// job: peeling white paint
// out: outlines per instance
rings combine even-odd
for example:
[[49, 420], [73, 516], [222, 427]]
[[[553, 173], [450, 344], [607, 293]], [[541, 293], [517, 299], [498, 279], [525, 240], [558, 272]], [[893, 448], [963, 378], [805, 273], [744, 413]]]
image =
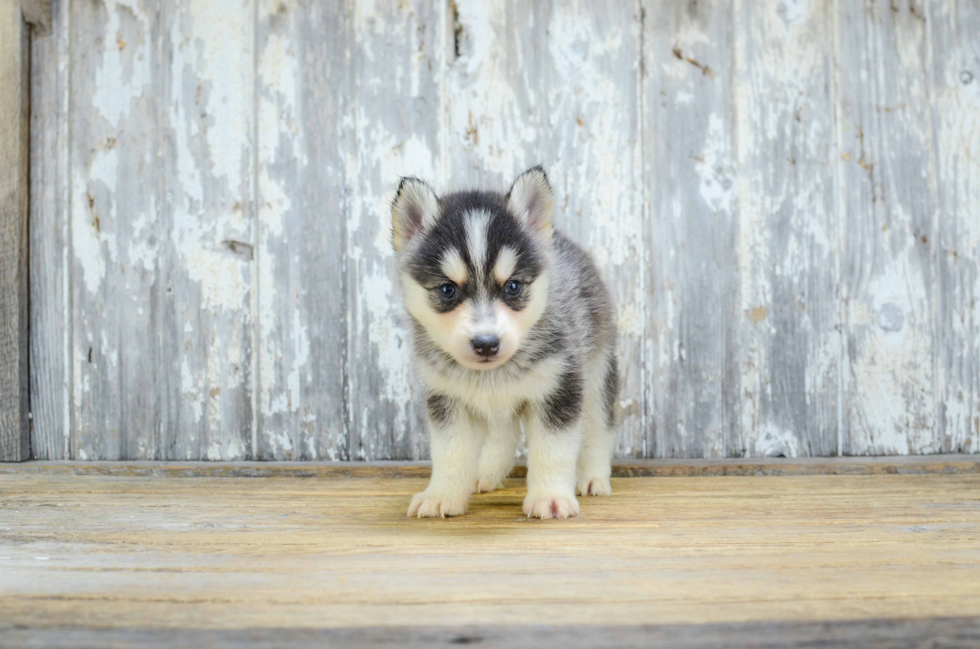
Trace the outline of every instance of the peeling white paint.
[[[144, 18], [141, 8], [130, 3], [108, 0], [104, 3], [108, 21], [104, 26], [103, 50], [99, 60], [101, 64], [97, 68], [91, 106], [114, 127], [118, 127], [124, 118], [129, 115], [131, 103], [147, 93], [151, 77], [150, 69], [152, 57], [148, 49], [150, 28]], [[122, 12], [135, 19], [139, 31], [135, 39], [123, 40], [121, 17]]]

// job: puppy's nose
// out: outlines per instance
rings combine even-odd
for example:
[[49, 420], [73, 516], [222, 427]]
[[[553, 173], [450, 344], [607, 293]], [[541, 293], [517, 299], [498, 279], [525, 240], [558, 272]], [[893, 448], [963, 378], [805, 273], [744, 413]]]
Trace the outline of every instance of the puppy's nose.
[[499, 349], [499, 345], [500, 341], [498, 337], [493, 335], [482, 335], [474, 338], [470, 341], [476, 354], [485, 358], [490, 358], [496, 355]]

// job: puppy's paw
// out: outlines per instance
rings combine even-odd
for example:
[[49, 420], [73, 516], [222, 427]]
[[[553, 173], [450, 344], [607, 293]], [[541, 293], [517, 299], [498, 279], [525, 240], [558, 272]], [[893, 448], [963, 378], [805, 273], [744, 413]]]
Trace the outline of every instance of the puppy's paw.
[[504, 487], [502, 480], [495, 480], [492, 478], [486, 477], [482, 477], [476, 482], [475, 493], [489, 493]]
[[523, 512], [530, 518], [538, 518], [542, 519], [559, 518], [563, 519], [579, 515], [580, 510], [579, 503], [572, 493], [558, 493], [556, 494], [527, 494], [523, 504]]
[[592, 478], [583, 478], [578, 481], [577, 492], [580, 496], [606, 496], [611, 494], [610, 480], [606, 477], [594, 477]]
[[407, 514], [408, 517], [429, 518], [442, 518], [462, 515], [466, 513], [469, 498], [465, 496], [456, 496], [433, 492], [427, 490], [413, 495]]

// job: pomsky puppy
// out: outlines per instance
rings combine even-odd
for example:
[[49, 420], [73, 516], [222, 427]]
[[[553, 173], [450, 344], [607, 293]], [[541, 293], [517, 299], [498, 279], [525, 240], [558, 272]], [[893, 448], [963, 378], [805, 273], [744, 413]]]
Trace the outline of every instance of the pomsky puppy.
[[411, 499], [408, 516], [441, 517], [465, 514], [471, 493], [497, 490], [513, 467], [523, 419], [528, 452], [525, 515], [538, 518], [566, 518], [580, 513], [576, 495], [609, 495], [615, 406], [618, 385], [614, 325], [610, 296], [588, 254], [552, 227], [553, 194], [543, 168], [535, 167], [518, 176], [507, 194], [471, 190], [438, 197], [426, 182], [403, 177], [392, 205], [393, 242], [400, 285], [413, 329], [413, 360], [426, 389], [433, 469], [429, 486]]

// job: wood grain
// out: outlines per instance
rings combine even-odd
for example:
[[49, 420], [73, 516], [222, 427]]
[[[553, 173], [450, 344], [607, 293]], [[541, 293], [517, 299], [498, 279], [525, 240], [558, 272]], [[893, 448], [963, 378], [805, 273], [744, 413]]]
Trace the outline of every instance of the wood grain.
[[936, 418], [936, 275], [935, 271], [937, 188], [934, 141], [929, 110], [926, 22], [917, 2], [897, 1], [893, 3], [839, 3], [836, 21], [839, 42], [837, 74], [838, 137], [841, 160], [838, 174], [841, 194], [841, 286], [846, 337], [843, 360], [843, 453], [852, 454], [930, 453], [942, 450]]
[[30, 458], [29, 385], [29, 351], [28, 232], [30, 108], [30, 27], [23, 22], [19, 1], [3, 0], [0, 4], [0, 86], [3, 90], [0, 100], [0, 461], [20, 461]]
[[423, 487], [425, 479], [155, 478], [0, 474], [0, 553], [4, 578], [0, 583], [0, 626], [38, 627], [243, 629], [493, 625], [603, 625], [813, 622], [975, 616], [980, 596], [980, 474], [651, 479], [614, 479], [612, 497], [584, 500], [580, 518], [559, 522], [529, 522], [519, 513], [524, 485], [510, 480], [501, 492], [473, 498], [470, 515], [450, 520], [410, 520], [403, 515], [410, 493]]
[[69, 298], [71, 278], [69, 274], [70, 242], [68, 207], [70, 199], [69, 72], [69, 2], [54, 0], [53, 7], [57, 29], [48, 38], [34, 38], [32, 45], [31, 110], [31, 159], [42, 163], [33, 165], [30, 176], [30, 358], [31, 436], [32, 458], [59, 460], [70, 458], [70, 433], [71, 347], [70, 334], [71, 312]]
[[99, 5], [75, 3], [71, 5], [72, 270], [73, 456], [83, 459], [156, 458], [242, 459], [250, 452], [250, 257], [235, 244], [250, 241], [251, 167], [251, 104], [238, 99], [252, 89], [252, 13], [248, 2], [231, 5], [162, 3], [158, 12], [122, 4]]
[[352, 142], [346, 120], [351, 106], [348, 64], [350, 17], [344, 2], [280, 2], [258, 1], [257, 154], [258, 219], [256, 239], [257, 282], [253, 304], [257, 349], [256, 383], [257, 442], [253, 458], [269, 460], [288, 459], [347, 459], [348, 439], [345, 416], [346, 273], [344, 267], [345, 241], [350, 199], [345, 170]]
[[646, 313], [651, 346], [648, 354], [646, 399], [653, 439], [651, 454], [657, 457], [725, 457], [745, 455], [740, 421], [741, 369], [738, 362], [741, 309], [739, 291], [738, 178], [736, 174], [735, 107], [733, 101], [734, 64], [731, 3], [719, 0], [686, 4], [654, 0], [644, 1], [643, 65], [645, 70], [643, 132], [644, 185], [649, 197], [644, 235], [650, 247], [646, 281], [647, 293], [652, 296]]
[[351, 16], [350, 47], [351, 98], [350, 117], [352, 128], [347, 169], [348, 190], [350, 195], [344, 270], [347, 288], [347, 396], [350, 460], [419, 459], [429, 455], [423, 390], [412, 372], [409, 350], [411, 336], [408, 317], [403, 308], [395, 276], [394, 255], [390, 240], [390, 206], [401, 175], [425, 178], [440, 192], [443, 161], [439, 80], [445, 64], [445, 4], [417, 0], [398, 3], [355, 3]]
[[314, 2], [300, 0], [168, 1], [154, 7], [113, 0], [103, 3], [54, 3], [53, 36], [35, 44], [31, 206], [31, 399], [34, 457], [83, 459], [423, 460], [428, 453], [421, 395], [408, 358], [409, 337], [392, 268], [386, 207], [401, 174], [426, 176], [439, 192], [476, 186], [505, 189], [519, 170], [543, 162], [555, 188], [557, 225], [591, 251], [616, 300], [622, 379], [618, 456], [630, 458], [814, 456], [980, 452], [980, 211], [978, 9], [969, 0], [875, 3], [619, 0], [615, 2]]
[[976, 156], [980, 148], [980, 40], [975, 37], [980, 29], [980, 7], [975, 2], [926, 2], [931, 61], [929, 95], [935, 143], [938, 206], [935, 223], [936, 231], [935, 253], [937, 266], [936, 303], [938, 432], [944, 452], [977, 452], [980, 448], [980, 157]]
[[840, 321], [837, 295], [839, 256], [835, 185], [836, 147], [833, 95], [833, 16], [828, 3], [741, 2], [735, 1], [736, 135], [738, 146], [739, 273], [741, 306], [736, 317], [741, 335], [739, 339], [741, 449], [753, 456], [837, 456], [840, 339]]

